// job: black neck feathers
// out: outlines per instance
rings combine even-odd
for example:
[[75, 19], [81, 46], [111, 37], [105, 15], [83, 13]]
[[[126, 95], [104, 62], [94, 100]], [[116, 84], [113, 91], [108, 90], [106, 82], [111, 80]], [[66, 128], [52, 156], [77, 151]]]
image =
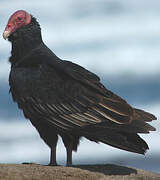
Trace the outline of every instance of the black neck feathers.
[[9, 59], [12, 65], [19, 61], [20, 61], [29, 53], [34, 49], [38, 47], [41, 43], [43, 43], [41, 35], [41, 29], [39, 24], [33, 16], [31, 22], [31, 23], [23, 27], [22, 27], [15, 32], [11, 35], [10, 35], [8, 39], [12, 44], [11, 56]]

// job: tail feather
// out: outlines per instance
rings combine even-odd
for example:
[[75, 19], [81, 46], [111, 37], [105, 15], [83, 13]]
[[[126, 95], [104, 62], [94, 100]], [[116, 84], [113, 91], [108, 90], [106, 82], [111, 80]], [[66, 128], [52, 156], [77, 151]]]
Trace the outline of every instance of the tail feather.
[[135, 134], [127, 134], [127, 136], [124, 136], [118, 143], [117, 141], [108, 143], [108, 139], [103, 139], [101, 142], [105, 143], [117, 148], [131, 152], [142, 154], [145, 154], [146, 152], [149, 148], [146, 142], [141, 138], [140, 137], [139, 135]]
[[152, 114], [139, 109], [134, 108], [134, 113], [133, 120], [138, 120], [147, 122], [151, 122], [152, 120], [156, 120], [157, 119], [156, 116], [155, 116]]
[[[149, 148], [147, 144], [138, 134], [139, 133], [148, 133], [151, 131], [155, 131], [156, 129], [146, 122], [150, 122], [157, 119], [155, 116], [149, 113], [139, 109], [134, 109], [133, 117], [131, 122], [120, 124], [116, 122], [112, 121], [109, 120], [101, 123], [94, 124], [81, 128], [82, 137], [83, 136], [92, 141], [99, 142], [110, 145], [117, 148], [128, 151], [141, 154], [145, 154], [145, 153]], [[114, 116], [115, 120], [117, 118], [118, 120], [120, 113], [118, 116]]]
[[130, 128], [132, 128], [136, 130], [135, 132], [138, 133], [149, 133], [150, 131], [154, 131], [157, 129], [155, 128], [149, 124], [143, 121], [137, 120], [133, 120], [131, 124], [130, 123]]
[[132, 133], [126, 133], [110, 131], [110, 132], [104, 135], [100, 134], [102, 135], [97, 134], [93, 136], [85, 137], [92, 141], [98, 142], [102, 142], [102, 143], [110, 145], [117, 148], [131, 152], [142, 154], [146, 154], [145, 153], [149, 148], [147, 144], [139, 135]]

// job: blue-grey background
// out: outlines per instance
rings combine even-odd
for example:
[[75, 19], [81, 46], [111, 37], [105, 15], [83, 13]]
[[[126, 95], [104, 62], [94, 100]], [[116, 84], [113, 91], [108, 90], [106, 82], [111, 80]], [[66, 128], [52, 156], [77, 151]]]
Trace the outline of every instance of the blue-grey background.
[[[63, 59], [67, 59], [79, 64], [99, 75], [107, 88], [113, 91], [125, 99], [134, 106], [152, 112], [160, 119], [159, 113], [160, 109], [160, 12], [160, 1], [156, 0], [134, 0], [130, 1], [126, 0], [82, 0], [78, 1], [72, 0], [47, 0], [43, 1], [35, 0], [29, 0], [25, 1], [17, 0], [11, 1], [8, 0], [0, 2], [0, 34], [2, 34], [10, 15], [17, 10], [22, 9], [26, 10], [37, 18], [41, 25], [43, 38], [46, 44], [59, 56]], [[10, 55], [11, 45], [0, 36], [0, 163], [11, 163], [34, 162], [47, 164], [49, 160], [49, 149], [41, 139], [36, 131], [29, 121], [25, 119], [20, 111], [12, 101], [9, 94], [8, 77], [10, 66], [7, 59]], [[160, 173], [160, 149], [159, 120], [150, 123], [158, 129], [149, 135], [141, 136], [148, 142], [150, 149], [145, 156], [140, 155], [116, 149], [106, 145], [93, 143], [83, 139], [79, 147], [78, 152], [73, 154], [73, 164], [87, 164], [114, 163], [136, 167], [154, 171]], [[64, 165], [66, 156], [64, 147], [61, 142], [58, 145], [58, 162]]]

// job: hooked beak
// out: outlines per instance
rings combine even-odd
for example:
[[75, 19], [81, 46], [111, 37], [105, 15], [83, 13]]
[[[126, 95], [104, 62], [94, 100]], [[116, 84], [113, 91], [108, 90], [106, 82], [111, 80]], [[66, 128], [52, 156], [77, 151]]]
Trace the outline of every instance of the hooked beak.
[[16, 29], [16, 24], [10, 23], [8, 23], [3, 33], [3, 38], [6, 40]]
[[9, 37], [10, 33], [9, 31], [5, 30], [3, 33], [3, 37], [5, 40]]

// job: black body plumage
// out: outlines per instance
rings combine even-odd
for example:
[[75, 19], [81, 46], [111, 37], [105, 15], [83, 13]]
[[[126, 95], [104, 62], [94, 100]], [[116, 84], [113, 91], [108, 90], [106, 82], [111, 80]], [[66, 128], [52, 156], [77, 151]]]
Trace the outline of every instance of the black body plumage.
[[84, 136], [90, 140], [97, 142], [102, 142], [121, 149], [142, 154], [148, 149], [148, 146], [144, 140], [139, 137], [138, 133], [147, 133], [155, 129], [146, 122], [156, 119], [155, 115], [131, 107], [127, 102], [104, 87], [100, 82], [99, 77], [80, 66], [69, 61], [61, 60], [42, 42], [40, 26], [33, 16], [31, 23], [19, 29], [10, 36], [9, 40], [12, 44], [11, 56], [9, 60], [11, 63], [11, 70], [9, 79], [10, 89], [13, 99], [17, 103], [19, 108], [23, 110], [24, 116], [29, 119], [38, 131], [42, 139], [48, 144], [51, 149], [51, 156], [50, 165], [56, 165], [56, 146], [59, 134], [61, 136], [65, 145], [67, 152], [67, 164], [71, 166], [72, 160], [72, 150], [76, 151], [78, 146], [80, 137]]

